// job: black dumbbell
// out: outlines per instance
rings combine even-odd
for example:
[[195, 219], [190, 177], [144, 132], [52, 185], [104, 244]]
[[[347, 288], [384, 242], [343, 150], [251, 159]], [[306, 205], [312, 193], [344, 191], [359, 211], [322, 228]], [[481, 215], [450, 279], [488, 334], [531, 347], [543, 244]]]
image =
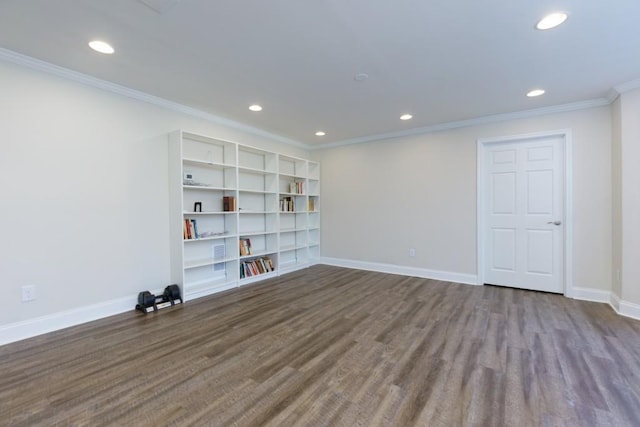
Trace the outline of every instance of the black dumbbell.
[[146, 314], [148, 312], [156, 310], [156, 296], [148, 291], [143, 291], [138, 294], [138, 303], [135, 308], [142, 311]]
[[181, 294], [179, 286], [175, 284], [171, 285], [167, 286], [164, 291], [164, 296], [167, 301], [175, 302], [176, 300], [180, 300], [181, 303]]
[[147, 291], [140, 292], [138, 295], [138, 304], [136, 305], [136, 309], [146, 313], [182, 303], [180, 289], [178, 285], [173, 284], [166, 287], [163, 294], [157, 296]]

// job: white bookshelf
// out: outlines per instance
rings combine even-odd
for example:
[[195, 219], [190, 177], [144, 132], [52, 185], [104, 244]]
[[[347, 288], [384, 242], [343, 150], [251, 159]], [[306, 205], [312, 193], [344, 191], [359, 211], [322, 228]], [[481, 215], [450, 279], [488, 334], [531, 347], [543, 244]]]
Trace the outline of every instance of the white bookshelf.
[[[169, 159], [171, 221], [171, 281], [181, 286], [185, 300], [191, 299], [251, 283], [309, 266], [320, 261], [320, 163], [183, 131], [175, 131], [170, 136]], [[235, 197], [237, 210], [224, 211], [223, 197]], [[240, 254], [239, 243], [247, 238], [251, 244], [251, 254]], [[186, 235], [185, 224], [191, 224], [193, 235]]]

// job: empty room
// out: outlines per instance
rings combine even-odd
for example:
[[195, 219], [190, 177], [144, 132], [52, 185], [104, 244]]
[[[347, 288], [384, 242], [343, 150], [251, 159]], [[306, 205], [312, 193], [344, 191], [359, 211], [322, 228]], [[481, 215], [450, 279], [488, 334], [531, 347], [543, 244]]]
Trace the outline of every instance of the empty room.
[[227, 0], [0, 0], [0, 350], [0, 426], [640, 426], [640, 64], [640, 3], [632, 0], [495, 2]]

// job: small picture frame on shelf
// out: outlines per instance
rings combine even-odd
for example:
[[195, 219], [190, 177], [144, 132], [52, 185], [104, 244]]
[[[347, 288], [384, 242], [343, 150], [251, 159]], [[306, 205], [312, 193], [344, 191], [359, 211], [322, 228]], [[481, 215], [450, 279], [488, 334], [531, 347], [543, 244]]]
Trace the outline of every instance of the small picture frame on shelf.
[[193, 185], [195, 181], [194, 182], [194, 177], [193, 173], [189, 172], [184, 172], [183, 179], [183, 184], [186, 185]]
[[202, 203], [200, 202], [195, 202], [194, 205], [194, 212], [202, 212]]

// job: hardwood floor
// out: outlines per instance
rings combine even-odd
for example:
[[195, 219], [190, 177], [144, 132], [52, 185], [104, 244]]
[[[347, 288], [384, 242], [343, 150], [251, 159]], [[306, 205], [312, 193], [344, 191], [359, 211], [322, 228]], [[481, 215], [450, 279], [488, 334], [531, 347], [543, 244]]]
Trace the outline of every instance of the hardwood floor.
[[0, 424], [15, 426], [57, 425], [294, 426], [544, 426], [640, 425], [640, 322], [619, 316], [604, 304], [576, 301], [556, 295], [486, 286], [479, 287], [326, 266], [317, 266], [254, 285], [201, 299], [147, 316], [132, 312], [0, 347]]

